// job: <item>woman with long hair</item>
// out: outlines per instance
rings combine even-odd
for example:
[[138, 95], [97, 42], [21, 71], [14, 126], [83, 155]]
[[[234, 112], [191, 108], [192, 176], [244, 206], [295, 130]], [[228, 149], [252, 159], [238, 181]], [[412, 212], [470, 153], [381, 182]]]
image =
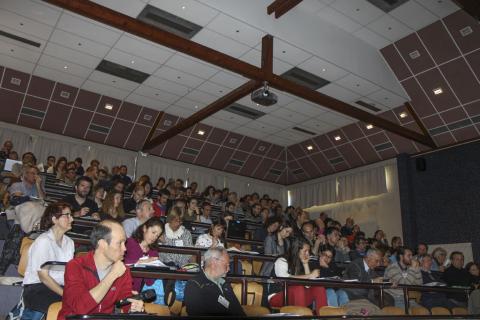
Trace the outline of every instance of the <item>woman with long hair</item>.
[[[280, 256], [285, 254], [290, 246], [290, 242], [289, 238], [293, 231], [291, 224], [288, 221], [284, 221], [278, 228], [276, 232], [267, 236], [264, 241], [264, 254], [267, 255]], [[264, 262], [261, 269], [260, 274], [263, 276], [272, 276], [274, 269], [274, 262]]]
[[[124, 260], [125, 264], [148, 263], [159, 259], [158, 246], [158, 241], [160, 237], [164, 232], [164, 224], [159, 218], [153, 217], [148, 220], [137, 228], [130, 238], [128, 238], [125, 245], [127, 249]], [[142, 281], [147, 285], [152, 285], [156, 279], [133, 278], [133, 290], [140, 292], [142, 285]]]
[[105, 189], [103, 185], [97, 184], [93, 189], [93, 201], [98, 205], [96, 206], [100, 209], [102, 207], [105, 196]]
[[208, 230], [208, 232], [201, 235], [197, 238], [195, 245], [197, 247], [207, 248], [214, 247], [225, 247], [221, 240], [223, 236], [226, 226], [225, 228], [226, 222], [222, 219], [215, 219]]
[[444, 272], [446, 268], [448, 263], [447, 260], [447, 252], [444, 248], [440, 247], [438, 247], [433, 250], [432, 254], [432, 262], [431, 271]]
[[67, 160], [66, 157], [59, 157], [54, 167], [52, 167], [48, 168], [47, 173], [52, 173], [56, 175], [56, 179], [63, 179], [66, 171]]
[[[304, 239], [295, 239], [286, 254], [280, 257], [275, 261], [274, 268], [275, 276], [302, 279], [314, 279], [319, 277], [320, 273], [319, 269], [310, 270], [309, 259], [310, 245]], [[313, 286], [307, 287], [300, 285], [288, 286], [287, 292], [288, 298], [288, 304], [297, 306], [308, 307], [314, 302], [317, 309], [322, 306], [327, 306], [327, 300], [325, 288], [318, 286]], [[270, 292], [269, 299], [270, 306], [276, 308], [282, 307], [283, 303], [283, 292], [280, 288], [273, 288], [274, 292]]]
[[45, 270], [40, 267], [47, 261], [69, 262], [73, 257], [74, 253], [74, 241], [64, 234], [70, 230], [73, 219], [70, 205], [64, 202], [57, 202], [49, 205], [44, 212], [40, 223], [41, 229], [45, 231], [34, 241], [29, 250], [28, 257], [28, 261], [23, 282], [24, 287], [23, 296], [25, 308], [21, 319], [42, 319], [46, 313], [50, 304], [62, 300], [64, 280], [64, 271]]
[[124, 220], [125, 214], [123, 207], [123, 194], [119, 192], [114, 191], [110, 191], [106, 196], [102, 204], [101, 212], [100, 210], [99, 215], [100, 220], [112, 219], [117, 221], [121, 223]]

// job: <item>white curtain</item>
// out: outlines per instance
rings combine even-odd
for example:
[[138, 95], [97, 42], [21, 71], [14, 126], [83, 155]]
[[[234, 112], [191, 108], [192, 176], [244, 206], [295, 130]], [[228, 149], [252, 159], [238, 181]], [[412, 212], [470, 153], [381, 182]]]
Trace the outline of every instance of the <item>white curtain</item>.
[[357, 172], [337, 177], [337, 184], [338, 188], [337, 199], [338, 202], [380, 194], [387, 192], [385, 173], [385, 167], [383, 166]]
[[291, 205], [295, 206], [295, 207], [299, 206], [303, 208], [307, 208], [318, 205], [335, 202], [336, 196], [336, 177], [330, 177], [326, 180], [304, 185], [298, 185], [293, 187], [289, 187], [290, 191], [291, 199]]

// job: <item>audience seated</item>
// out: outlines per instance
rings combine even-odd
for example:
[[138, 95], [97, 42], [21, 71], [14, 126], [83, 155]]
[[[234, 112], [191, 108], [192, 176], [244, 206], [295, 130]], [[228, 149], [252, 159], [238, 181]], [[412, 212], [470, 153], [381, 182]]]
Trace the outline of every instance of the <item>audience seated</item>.
[[208, 230], [208, 232], [201, 235], [197, 238], [195, 245], [197, 247], [207, 248], [220, 247], [225, 247], [221, 240], [225, 231], [225, 221], [222, 219], [215, 219]]
[[357, 259], [362, 258], [365, 256], [367, 245], [367, 241], [362, 237], [356, 237], [354, 241], [354, 249], [349, 251], [349, 255], [350, 261], [353, 261]]
[[202, 213], [199, 217], [199, 222], [208, 224], [212, 224], [212, 220], [210, 216], [212, 209], [212, 207], [210, 203], [206, 202], [205, 201], [202, 207]]
[[[276, 232], [268, 235], [265, 238], [263, 248], [265, 255], [279, 256], [284, 255], [288, 250], [290, 246], [290, 237], [293, 231], [290, 222], [283, 222], [283, 224], [279, 226]], [[273, 276], [274, 266], [274, 262], [264, 262], [261, 268], [260, 275], [265, 276]]]
[[[184, 247], [192, 246], [192, 236], [190, 232], [182, 224], [182, 220], [180, 212], [178, 212], [178, 208], [173, 208], [171, 212], [167, 215], [167, 222], [165, 225], [165, 231], [164, 244], [169, 246]], [[180, 267], [188, 263], [191, 258], [189, 255], [185, 255], [174, 253], [167, 253], [161, 252], [160, 257], [161, 261], [167, 264], [169, 263], [174, 265]]]
[[131, 218], [126, 219], [122, 222], [127, 238], [131, 237], [134, 232], [137, 228], [148, 220], [153, 216], [154, 211], [151, 203], [147, 200], [142, 200], [137, 203], [135, 213], [136, 211], [136, 216]]
[[137, 204], [142, 200], [144, 199], [145, 193], [145, 188], [141, 185], [136, 185], [134, 189], [133, 190], [132, 195], [131, 197], [127, 199], [123, 199], [123, 207], [125, 212], [128, 213], [134, 213], [136, 209]]
[[125, 217], [125, 213], [123, 209], [123, 205], [122, 200], [123, 194], [119, 192], [113, 190], [108, 192], [102, 204], [102, 208], [99, 211], [97, 215], [94, 215], [94, 217], [102, 221], [108, 219], [117, 221], [121, 224]]
[[[464, 267], [464, 254], [458, 251], [455, 251], [450, 254], [450, 258], [451, 264], [445, 271], [443, 275], [444, 280], [448, 286], [452, 286], [469, 287], [473, 285], [473, 280], [471, 275]], [[447, 296], [452, 303], [459, 307], [467, 307], [467, 298], [465, 294], [459, 293], [449, 293]]]
[[[124, 260], [125, 264], [148, 263], [155, 261], [159, 259], [158, 244], [159, 237], [164, 233], [164, 223], [158, 218], [154, 217], [149, 219], [144, 223], [138, 226], [134, 233], [126, 240], [126, 252]], [[152, 285], [155, 280], [153, 279], [133, 278], [133, 290], [140, 292], [143, 282], [147, 285]]]
[[184, 215], [183, 216], [183, 220], [192, 222], [193, 221], [199, 221], [199, 216], [201, 215], [201, 211], [198, 205], [198, 199], [194, 198], [190, 198], [187, 202], [187, 207]]
[[71, 229], [71, 225], [73, 220], [70, 206], [66, 203], [62, 202], [51, 203], [46, 209], [41, 219], [41, 229], [46, 231], [39, 236], [33, 243], [29, 249], [27, 266], [23, 283], [24, 286], [23, 297], [25, 308], [21, 319], [41, 319], [47, 311], [50, 304], [62, 300], [64, 280], [64, 271], [54, 271], [44, 270], [40, 267], [45, 263], [50, 261], [67, 262], [73, 258], [74, 252], [74, 241], [64, 234]]
[[153, 206], [155, 213], [153, 214], [157, 217], [166, 216], [167, 214], [169, 209], [168, 202], [170, 196], [170, 192], [166, 189], [162, 189], [159, 191], [158, 198], [153, 202]]
[[[323, 278], [339, 277], [340, 275], [337, 268], [332, 267], [333, 253], [329, 249], [325, 247], [321, 247], [319, 251], [319, 255], [318, 260], [312, 265], [312, 269], [319, 268], [320, 272], [320, 277]], [[327, 288], [326, 290], [328, 306], [339, 307], [347, 304], [349, 301], [348, 295], [344, 289], [339, 289]]]
[[75, 194], [65, 196], [63, 200], [71, 205], [73, 212], [74, 217], [90, 216], [94, 213], [98, 213], [98, 208], [96, 203], [92, 200], [88, 198], [90, 192], [93, 185], [93, 182], [91, 178], [83, 176], [78, 178], [75, 185]]
[[470, 274], [472, 278], [472, 284], [477, 290], [480, 284], [480, 270], [478, 264], [472, 261], [466, 264], [465, 268]]
[[441, 247], [438, 247], [433, 250], [432, 255], [433, 260], [432, 261], [432, 266], [431, 270], [434, 271], [440, 272], [444, 272], [449, 263], [447, 260], [447, 253], [445, 249]]
[[[442, 292], [421, 292], [421, 305], [429, 309], [436, 307], [441, 307], [452, 308], [456, 306], [448, 300], [446, 294]], [[419, 258], [421, 269], [423, 284], [437, 285], [441, 285], [445, 284], [441, 278], [440, 279], [439, 273], [433, 272], [431, 270], [432, 262], [432, 258], [429, 254], [425, 254]]]

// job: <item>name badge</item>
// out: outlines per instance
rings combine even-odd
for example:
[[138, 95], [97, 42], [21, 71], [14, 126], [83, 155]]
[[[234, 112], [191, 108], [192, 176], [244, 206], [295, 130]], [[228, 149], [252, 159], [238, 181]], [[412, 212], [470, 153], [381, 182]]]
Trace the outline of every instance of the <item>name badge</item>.
[[218, 300], [219, 303], [227, 309], [229, 308], [229, 301], [225, 299], [222, 295], [219, 295]]
[[179, 247], [183, 247], [184, 246], [183, 241], [184, 240], [175, 240], [175, 246]]

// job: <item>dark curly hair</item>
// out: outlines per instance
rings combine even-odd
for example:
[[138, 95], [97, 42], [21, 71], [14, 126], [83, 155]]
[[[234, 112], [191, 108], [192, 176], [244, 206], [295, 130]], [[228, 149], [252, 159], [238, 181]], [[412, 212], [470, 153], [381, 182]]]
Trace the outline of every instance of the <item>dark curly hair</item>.
[[71, 205], [65, 202], [58, 201], [60, 202], [55, 202], [48, 205], [48, 206], [45, 210], [41, 218], [40, 225], [41, 229], [46, 231], [50, 229], [54, 224], [51, 217], [60, 218], [64, 209], [68, 208], [72, 211]]
[[[147, 229], [152, 228], [150, 227], [160, 226], [161, 230], [162, 230], [159, 236], [160, 237], [165, 231], [164, 223], [162, 221], [159, 217], [152, 217], [144, 223], [138, 226], [137, 228], [132, 235], [132, 238], [136, 240], [139, 244], [140, 243], [144, 240], [144, 227]], [[150, 249], [154, 249], [157, 247], [157, 243], [154, 243], [150, 245]]]

